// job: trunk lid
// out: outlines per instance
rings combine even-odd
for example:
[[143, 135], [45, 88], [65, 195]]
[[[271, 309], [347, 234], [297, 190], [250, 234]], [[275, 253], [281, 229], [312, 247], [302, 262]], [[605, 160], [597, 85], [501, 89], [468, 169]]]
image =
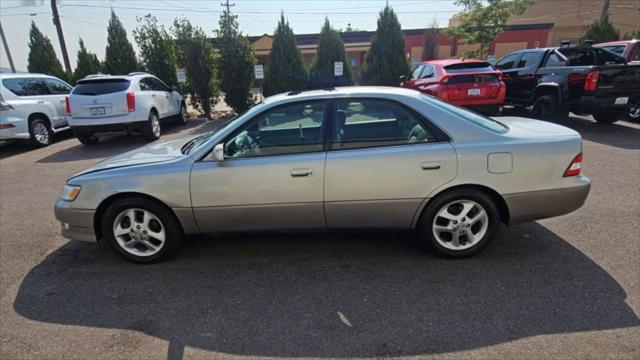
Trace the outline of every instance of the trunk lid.
[[530, 138], [534, 139], [547, 138], [569, 138], [573, 137], [577, 138], [581, 138], [580, 134], [574, 130], [564, 126], [544, 121], [518, 117], [495, 117], [496, 120], [508, 126], [509, 130], [505, 135], [510, 137], [519, 138]]
[[74, 88], [69, 97], [69, 103], [72, 117], [79, 119], [84, 118], [98, 118], [125, 115], [128, 114], [127, 93], [130, 86], [130, 81], [123, 78], [96, 78], [92, 79], [80, 80]]

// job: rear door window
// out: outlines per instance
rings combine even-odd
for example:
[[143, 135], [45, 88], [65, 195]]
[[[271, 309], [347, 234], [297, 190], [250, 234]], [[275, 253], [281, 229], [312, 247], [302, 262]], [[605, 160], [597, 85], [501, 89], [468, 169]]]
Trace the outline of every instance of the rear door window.
[[517, 66], [518, 68], [522, 68], [535, 67], [539, 65], [542, 58], [543, 54], [542, 52], [528, 52], [523, 54], [519, 61]]
[[518, 53], [514, 54], [508, 55], [499, 60], [495, 65], [496, 68], [500, 70], [506, 70], [510, 69], [514, 67], [514, 65], [519, 58], [521, 53]]
[[50, 95], [51, 93], [44, 79], [38, 78], [14, 78], [10, 79], [2, 79], [3, 86], [13, 93], [18, 96], [27, 96]]
[[412, 71], [408, 79], [409, 80], [415, 80], [419, 79], [421, 73], [424, 68], [425, 65], [421, 65]]
[[558, 54], [554, 52], [548, 56], [548, 57], [543, 67], [564, 67], [566, 64], [565, 60]]
[[53, 94], [69, 94], [72, 88], [72, 87], [59, 80], [55, 79], [47, 79], [47, 83]]
[[150, 82], [152, 87], [154, 91], [169, 91], [169, 90], [168, 86], [158, 79], [154, 78], [150, 78]]
[[72, 94], [77, 95], [82, 95], [93, 96], [121, 92], [127, 90], [130, 84], [130, 81], [123, 79], [97, 79], [93, 80], [82, 80], [73, 88]]
[[423, 70], [420, 75], [420, 79], [431, 78], [434, 76], [435, 72], [434, 66], [432, 65], [425, 65], [425, 66]]

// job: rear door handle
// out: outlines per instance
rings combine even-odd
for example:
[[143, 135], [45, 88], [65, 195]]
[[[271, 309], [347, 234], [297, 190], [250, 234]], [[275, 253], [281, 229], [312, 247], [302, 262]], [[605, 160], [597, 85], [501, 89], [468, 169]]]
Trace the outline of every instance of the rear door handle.
[[304, 177], [311, 176], [313, 172], [312, 169], [294, 169], [290, 170], [290, 175], [293, 177]]
[[45, 102], [41, 100], [36, 102], [39, 104], [44, 104]]
[[424, 162], [421, 164], [421, 168], [424, 170], [437, 170], [441, 168], [441, 164], [438, 162]]

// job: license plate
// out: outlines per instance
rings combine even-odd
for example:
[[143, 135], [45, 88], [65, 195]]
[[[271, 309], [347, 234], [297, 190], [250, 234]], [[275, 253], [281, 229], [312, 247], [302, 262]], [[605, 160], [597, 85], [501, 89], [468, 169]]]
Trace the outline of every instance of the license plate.
[[105, 108], [103, 107], [98, 107], [96, 108], [91, 108], [91, 115], [96, 116], [105, 115]]
[[629, 98], [627, 97], [617, 97], [615, 101], [615, 105], [626, 105], [628, 102]]
[[471, 88], [470, 90], [469, 88], [467, 92], [468, 96], [477, 96], [481, 95], [481, 89], [475, 88]]

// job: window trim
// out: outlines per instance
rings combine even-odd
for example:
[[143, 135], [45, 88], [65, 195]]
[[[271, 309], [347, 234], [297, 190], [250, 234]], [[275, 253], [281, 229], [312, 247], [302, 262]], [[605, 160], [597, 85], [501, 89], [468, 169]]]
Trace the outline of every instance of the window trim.
[[[331, 114], [330, 125], [327, 127], [331, 130], [329, 135], [327, 151], [340, 151], [361, 150], [386, 147], [408, 146], [423, 145], [440, 144], [446, 142], [450, 142], [451, 138], [431, 121], [420, 113], [409, 106], [397, 100], [376, 97], [366, 96], [360, 97], [354, 96], [352, 97], [346, 97], [336, 98], [332, 100], [333, 104], [333, 108]], [[427, 128], [435, 136], [435, 141], [429, 142], [421, 142], [397, 144], [385, 144], [345, 148], [334, 148], [332, 138], [333, 137], [334, 115], [337, 108], [335, 104], [336, 101], [341, 101], [343, 100], [370, 100], [391, 103], [403, 109], [413, 116], [419, 123]]]
[[[73, 89], [74, 88], [64, 81], [60, 79], [54, 78], [43, 78], [45, 81], [46, 86], [49, 88], [50, 94], [47, 95], [69, 95]], [[67, 93], [57, 93], [53, 91], [53, 89], [49, 83], [49, 81], [57, 81], [69, 87], [69, 89]]]
[[[302, 155], [326, 152], [327, 150], [327, 133], [329, 128], [331, 127], [333, 115], [328, 110], [332, 108], [331, 105], [332, 99], [328, 99], [311, 99], [289, 102], [271, 107], [255, 115], [233, 130], [229, 135], [225, 136], [222, 140], [217, 142], [216, 145], [222, 143], [223, 145], [236, 136], [244, 129], [246, 125], [252, 122], [266, 113], [280, 108], [302, 103], [325, 103], [325, 108], [322, 121], [324, 124], [324, 132], [323, 136], [322, 149], [320, 150], [305, 152], [296, 152], [281, 154], [257, 155], [237, 158], [227, 157], [225, 155], [225, 162], [229, 161], [248, 160], [262, 158], [298, 155]], [[212, 150], [205, 155], [202, 160], [205, 161], [208, 156], [213, 152], [213, 147]], [[332, 119], [328, 119], [329, 116]]]

